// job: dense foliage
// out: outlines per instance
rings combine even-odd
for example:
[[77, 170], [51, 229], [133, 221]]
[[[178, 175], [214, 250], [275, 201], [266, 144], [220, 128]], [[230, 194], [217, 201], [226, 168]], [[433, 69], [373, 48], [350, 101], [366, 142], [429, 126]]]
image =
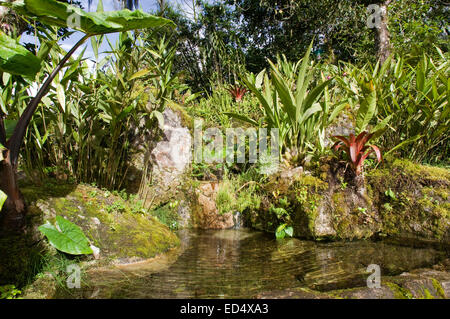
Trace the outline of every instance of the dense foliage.
[[[449, 96], [447, 30], [441, 20], [448, 8], [436, 1], [425, 1], [418, 7], [406, 0], [389, 3], [389, 28], [393, 53], [386, 61], [377, 61], [375, 31], [367, 27], [367, 3], [363, 1], [341, 1], [297, 2], [288, 0], [279, 2], [242, 0], [214, 2], [193, 2], [195, 9], [191, 17], [163, 1], [159, 5], [156, 13], [174, 21], [178, 28], [170, 29], [155, 16], [147, 16], [140, 11], [116, 14], [100, 12], [98, 20], [78, 8], [73, 9], [81, 16], [81, 25], [76, 28], [90, 36], [95, 58], [90, 64], [83, 53], [69, 59], [62, 70], [57, 73], [38, 107], [27, 130], [19, 165], [30, 177], [38, 181], [48, 174], [113, 189], [122, 189], [138, 142], [142, 149], [151, 149], [160, 136], [164, 110], [169, 104], [183, 108], [193, 117], [203, 117], [207, 127], [229, 128], [239, 126], [259, 128], [278, 128], [280, 135], [280, 155], [286, 165], [304, 164], [331, 153], [332, 136], [341, 125], [348, 129], [349, 137], [341, 137], [342, 142], [367, 130], [376, 146], [375, 152], [405, 157], [418, 162], [448, 165]], [[37, 0], [29, 0], [24, 4], [19, 3], [12, 6], [18, 12], [41, 22], [33, 27], [39, 44], [28, 52], [3, 32], [0, 39], [4, 45], [15, 49], [14, 58], [2, 53], [3, 72], [0, 81], [0, 102], [4, 136], [0, 136], [4, 142], [11, 137], [20, 118], [32, 100], [32, 93], [64, 59], [66, 52], [56, 44], [60, 38], [71, 35], [53, 26], [64, 27], [67, 14], [65, 2], [52, 2], [53, 14], [43, 14], [36, 6]], [[95, 34], [123, 30], [119, 23], [127, 13], [135, 22], [131, 29], [151, 20], [161, 27], [154, 29], [120, 33], [117, 43], [110, 43], [108, 38]], [[205, 177], [216, 169], [196, 162], [193, 175]], [[255, 166], [244, 163], [223, 167], [241, 173]], [[145, 166], [140, 189], [145, 188], [150, 179]], [[99, 52], [102, 42], [110, 44], [108, 52]], [[134, 8], [138, 2], [123, 2], [124, 7]], [[324, 10], [333, 6], [340, 10]]]

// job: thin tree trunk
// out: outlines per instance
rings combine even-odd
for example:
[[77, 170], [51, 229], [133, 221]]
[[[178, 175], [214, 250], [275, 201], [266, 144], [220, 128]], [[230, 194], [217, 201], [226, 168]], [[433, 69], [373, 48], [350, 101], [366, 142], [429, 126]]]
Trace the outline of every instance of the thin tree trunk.
[[7, 195], [7, 199], [0, 213], [0, 234], [11, 231], [21, 231], [25, 225], [25, 218], [26, 208], [24, 199], [18, 187], [17, 183], [16, 168], [11, 163], [9, 159], [9, 152], [7, 149], [4, 153], [5, 159], [0, 162], [0, 189]]
[[387, 59], [391, 53], [390, 35], [388, 28], [388, 7], [392, 0], [386, 0], [380, 4], [380, 25], [375, 28], [376, 35], [375, 38], [375, 43], [377, 54], [377, 58], [380, 62], [381, 65]]

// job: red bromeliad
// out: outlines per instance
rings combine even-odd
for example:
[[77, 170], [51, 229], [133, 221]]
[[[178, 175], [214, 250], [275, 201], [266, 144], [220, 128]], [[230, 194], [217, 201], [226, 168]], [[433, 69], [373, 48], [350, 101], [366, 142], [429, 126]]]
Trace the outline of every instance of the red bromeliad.
[[378, 162], [382, 162], [382, 157], [380, 149], [374, 145], [365, 145], [373, 137], [373, 133], [369, 133], [363, 130], [356, 138], [354, 134], [350, 134], [348, 137], [344, 136], [332, 136], [339, 140], [332, 147], [336, 152], [340, 149], [346, 152], [350, 159], [351, 165], [356, 175], [360, 175], [363, 169], [363, 164], [365, 159], [373, 152], [375, 153], [377, 158]]
[[227, 91], [232, 95], [236, 102], [240, 102], [243, 98], [247, 90], [245, 87], [237, 85], [235, 85], [227, 89]]

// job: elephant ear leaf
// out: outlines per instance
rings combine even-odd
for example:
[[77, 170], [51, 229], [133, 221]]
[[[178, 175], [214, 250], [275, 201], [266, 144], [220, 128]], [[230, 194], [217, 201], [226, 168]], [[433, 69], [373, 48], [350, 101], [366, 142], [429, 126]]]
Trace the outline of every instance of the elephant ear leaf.
[[9, 4], [3, 4], [11, 7], [17, 12], [44, 23], [64, 27], [68, 27], [83, 32], [88, 35], [95, 35], [156, 27], [167, 25], [175, 28], [175, 24], [170, 20], [143, 12], [142, 10], [131, 11], [127, 9], [118, 11], [98, 12], [86, 12], [79, 8], [66, 3], [53, 0], [17, 0]]
[[56, 225], [52, 225], [49, 223], [40, 226], [39, 229], [48, 239], [51, 245], [62, 252], [67, 253], [72, 255], [91, 254], [93, 253], [88, 240], [81, 229], [76, 225], [67, 220], [60, 216], [56, 216]]
[[4, 192], [0, 190], [0, 210], [1, 210], [3, 206], [5, 201], [6, 201], [7, 197], [7, 196]]
[[7, 35], [4, 32], [0, 31], [0, 71], [32, 78], [39, 72], [40, 68], [41, 61], [34, 55], [29, 51], [19, 44], [18, 42]]

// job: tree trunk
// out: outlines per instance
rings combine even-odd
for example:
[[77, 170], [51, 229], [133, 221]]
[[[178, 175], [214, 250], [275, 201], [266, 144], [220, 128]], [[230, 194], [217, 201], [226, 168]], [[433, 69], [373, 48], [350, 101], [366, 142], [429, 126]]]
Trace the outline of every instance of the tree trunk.
[[375, 29], [376, 34], [375, 39], [375, 45], [377, 53], [377, 58], [380, 62], [381, 65], [387, 59], [391, 53], [390, 36], [388, 29], [388, 7], [392, 0], [386, 0], [380, 4], [380, 24]]
[[8, 197], [0, 213], [0, 234], [8, 232], [18, 232], [23, 230], [25, 223], [26, 208], [24, 199], [18, 188], [17, 181], [16, 171], [9, 159], [9, 151], [5, 151], [6, 155], [4, 160], [0, 162], [0, 188]]

